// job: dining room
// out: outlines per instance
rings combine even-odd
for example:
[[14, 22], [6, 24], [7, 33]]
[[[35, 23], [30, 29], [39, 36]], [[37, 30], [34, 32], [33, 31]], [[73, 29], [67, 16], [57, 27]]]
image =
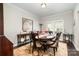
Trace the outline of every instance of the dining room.
[[[78, 10], [78, 7], [76, 6], [79, 6], [77, 3], [2, 3], [1, 5], [3, 8], [1, 12], [3, 12], [3, 19], [4, 19], [3, 23], [4, 27], [3, 25], [4, 30], [3, 32], [4, 34], [8, 39], [11, 43], [8, 45], [9, 48], [9, 45], [11, 44], [12, 45], [10, 49], [12, 48], [13, 49], [8, 51], [12, 51], [11, 57], [12, 56], [77, 56], [79, 55], [78, 40], [78, 18], [75, 17], [79, 15], [75, 13], [79, 13], [77, 10]], [[7, 51], [5, 50], [4, 54], [7, 55], [8, 48], [7, 48], [6, 46], [7, 50]], [[3, 36], [0, 38], [3, 39]], [[4, 47], [6, 45], [5, 43]], [[74, 16], [73, 14], [74, 12]], [[0, 32], [2, 32], [1, 30]]]
[[[44, 55], [49, 56], [53, 56], [57, 55], [55, 56], [59, 55], [62, 56], [67, 55], [67, 44], [63, 42], [59, 42], [59, 37], [60, 39], [61, 32], [57, 33], [54, 33], [53, 35], [52, 31], [50, 35], [46, 30], [46, 33], [44, 33], [44, 31], [40, 33], [39, 34], [35, 32], [36, 33], [32, 32], [31, 35], [33, 36], [31, 36], [33, 40], [32, 41], [30, 44], [28, 44], [21, 46], [17, 48], [17, 46], [14, 50], [14, 54], [15, 56], [18, 55], [19, 56], [23, 55], [32, 56], [30, 55], [37, 56], [46, 56]], [[61, 53], [62, 51], [62, 55]], [[60, 51], [61, 51], [61, 52], [60, 53]], [[65, 53], [65, 51], [66, 51], [66, 52]]]
[[[21, 33], [17, 35], [18, 38], [17, 39], [18, 40], [18, 46], [19, 48], [16, 48], [14, 49], [14, 54], [16, 56], [16, 55], [19, 55], [20, 56], [20, 55], [30, 55], [30, 56], [33, 55], [33, 56], [44, 56], [44, 55], [47, 55], [47, 56], [55, 56], [55, 55], [61, 55], [62, 56], [62, 55], [67, 55], [69, 53], [67, 52], [67, 44], [66, 43], [64, 43], [65, 41], [63, 40], [63, 34], [62, 33], [64, 33], [64, 21], [62, 20], [53, 21], [51, 24], [48, 24], [48, 26], [46, 28], [43, 26], [43, 24], [39, 24], [40, 27], [40, 31], [33, 31], [31, 32], [29, 31], [30, 29], [33, 29], [32, 26], [27, 26], [27, 24], [25, 24], [23, 25], [24, 28], [23, 28], [23, 30], [28, 30], [26, 35], [26, 32], [25, 33], [22, 32], [22, 33]], [[60, 52], [57, 51], [60, 50], [61, 47], [63, 50], [61, 50], [62, 51], [62, 54]], [[63, 53], [65, 49], [66, 51], [65, 53]], [[29, 30], [28, 30], [28, 27], [31, 27], [31, 28], [29, 28]], [[28, 23], [28, 22], [25, 22], [25, 21], [23, 22]], [[32, 22], [32, 25], [33, 25], [33, 22]], [[27, 26], [27, 28], [25, 28]], [[62, 47], [61, 45], [63, 45]], [[63, 46], [65, 46], [64, 48]], [[25, 49], [24, 51], [23, 49]], [[27, 45], [26, 42], [27, 42]], [[59, 24], [61, 24], [59, 25]], [[54, 27], [52, 28], [52, 27]], [[21, 46], [23, 46], [21, 47]], [[26, 48], [26, 47], [28, 47]], [[27, 19], [26, 19], [27, 20]], [[29, 24], [28, 24], [29, 25]], [[25, 27], [24, 26], [25, 26]], [[29, 32], [29, 33], [28, 32]], [[29, 42], [28, 41], [29, 41]], [[21, 52], [22, 51], [22, 52]]]
[[[14, 49], [14, 55], [17, 56], [22, 56], [20, 55], [27, 56], [64, 56], [73, 55], [77, 55], [77, 53], [76, 52], [72, 54], [73, 53], [71, 53], [73, 49], [75, 50], [75, 48], [71, 49], [69, 48], [68, 47], [68, 46], [71, 47], [70, 44], [67, 43], [71, 43], [71, 40], [73, 40], [73, 33], [72, 35], [73, 31], [73, 26], [72, 28], [73, 24], [72, 26], [73, 22], [73, 17], [72, 13], [73, 14], [72, 10], [71, 11], [69, 7], [68, 9], [70, 10], [67, 11], [63, 10], [66, 12], [57, 13], [52, 15], [46, 16], [45, 14], [47, 13], [48, 15], [47, 11], [51, 10], [50, 9], [50, 6], [59, 5], [59, 6], [63, 5], [65, 6], [63, 7], [68, 7], [66, 6], [65, 5], [66, 4], [47, 4], [47, 7], [42, 9], [41, 8], [42, 7], [37, 8], [38, 5], [39, 7], [39, 4], [30, 4], [32, 3], [28, 4], [19, 4], [15, 3], [16, 6], [20, 7], [26, 5], [26, 7], [31, 6], [36, 6], [36, 11], [37, 9], [41, 9], [41, 11], [44, 13], [39, 14], [41, 13], [35, 12], [41, 17], [39, 21], [38, 19], [38, 23], [39, 23], [38, 26], [37, 25], [32, 19], [22, 17], [22, 28], [20, 30], [19, 34], [17, 34], [17, 44]], [[28, 7], [27, 10], [31, 10], [29, 11], [33, 12], [35, 11], [29, 9]], [[75, 4], [69, 4], [68, 6], [70, 5], [71, 7], [71, 5], [74, 6]], [[34, 27], [36, 27], [40, 26], [39, 27], [39, 29]], [[25, 10], [27, 9], [25, 8], [24, 8]], [[52, 11], [48, 12], [50, 13]], [[73, 43], [72, 46], [74, 46]], [[70, 8], [72, 9], [74, 8]]]

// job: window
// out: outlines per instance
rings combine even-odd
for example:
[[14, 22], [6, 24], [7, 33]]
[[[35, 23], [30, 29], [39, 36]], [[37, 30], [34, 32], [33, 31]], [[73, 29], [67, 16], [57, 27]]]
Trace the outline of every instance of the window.
[[53, 21], [52, 23], [48, 24], [47, 25], [48, 30], [51, 31], [59, 31], [64, 32], [64, 21], [62, 20], [63, 21], [60, 20], [58, 21]]

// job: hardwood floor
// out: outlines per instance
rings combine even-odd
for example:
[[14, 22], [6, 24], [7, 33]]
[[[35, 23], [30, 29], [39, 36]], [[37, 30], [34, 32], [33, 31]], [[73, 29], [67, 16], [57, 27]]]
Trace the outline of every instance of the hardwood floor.
[[72, 42], [68, 42], [67, 44], [68, 52], [68, 56], [79, 56], [79, 51], [76, 50]]
[[[60, 51], [58, 52], [58, 56], [63, 56], [64, 55], [64, 56], [79, 56], [79, 51], [78, 51], [75, 49], [74, 45], [72, 44], [72, 42], [63, 42], [62, 44], [61, 43], [58, 50]], [[24, 51], [22, 49], [24, 49], [26, 47], [22, 48], [23, 46], [20, 46], [13, 49], [16, 50], [16, 52], [20, 50]], [[68, 54], [65, 54], [65, 51], [67, 51]], [[63, 44], [67, 44], [67, 46], [66, 45], [62, 46]], [[20, 54], [19, 53], [22, 51], [18, 52], [18, 54], [20, 56]], [[17, 55], [17, 53], [15, 53], [15, 57]], [[63, 52], [61, 53], [62, 50], [64, 48]], [[24, 54], [28, 56], [28, 54]], [[67, 47], [67, 50], [65, 49]], [[21, 55], [23, 55], [22, 53]], [[18, 49], [20, 49], [18, 50]], [[27, 45], [27, 44], [26, 44]], [[64, 47], [65, 47], [65, 48]], [[22, 48], [22, 49], [21, 48]], [[62, 49], [61, 49], [62, 48]], [[56, 56], [57, 56], [57, 55]]]
[[[33, 55], [30, 49], [32, 49], [32, 45], [31, 48], [29, 44], [25, 44], [27, 45], [24, 45], [20, 47], [14, 48], [14, 56], [38, 56], [38, 52], [36, 51], [34, 51]], [[55, 56], [63, 56], [68, 56], [67, 48], [67, 44], [62, 42], [59, 42], [59, 46]], [[47, 52], [40, 51], [40, 56], [54, 56], [53, 54], [54, 54], [52, 49], [51, 48], [46, 51]], [[29, 51], [30, 51], [30, 52], [29, 53]]]

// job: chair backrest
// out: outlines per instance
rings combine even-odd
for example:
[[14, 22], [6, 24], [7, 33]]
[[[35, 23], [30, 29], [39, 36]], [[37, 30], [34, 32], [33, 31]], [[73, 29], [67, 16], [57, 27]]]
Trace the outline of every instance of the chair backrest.
[[59, 32], [58, 34], [57, 32], [56, 37], [52, 44], [48, 44], [48, 45], [52, 45], [56, 43], [58, 43], [59, 37]]
[[31, 32], [31, 37], [33, 41], [35, 38], [35, 33], [33, 32]]
[[56, 39], [54, 40], [59, 40], [61, 33], [62, 32], [56, 34]]
[[53, 31], [49, 31], [49, 34], [53, 34]]
[[33, 47], [36, 48], [36, 37], [35, 39], [36, 35], [39, 35], [37, 33], [31, 32], [31, 38], [33, 42]]
[[60, 37], [62, 32], [59, 33], [59, 39]]

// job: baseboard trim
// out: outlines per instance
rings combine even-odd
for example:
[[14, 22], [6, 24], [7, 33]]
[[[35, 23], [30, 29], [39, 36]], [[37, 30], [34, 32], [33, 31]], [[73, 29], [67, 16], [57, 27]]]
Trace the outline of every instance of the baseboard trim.
[[74, 41], [72, 42], [77, 52], [78, 50], [79, 52], [79, 50], [76, 45]]

